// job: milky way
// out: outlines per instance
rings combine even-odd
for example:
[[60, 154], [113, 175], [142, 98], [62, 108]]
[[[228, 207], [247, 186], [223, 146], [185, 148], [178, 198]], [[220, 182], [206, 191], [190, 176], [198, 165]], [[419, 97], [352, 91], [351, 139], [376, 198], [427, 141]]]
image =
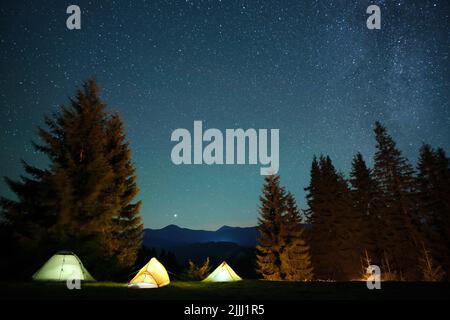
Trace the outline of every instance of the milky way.
[[[280, 128], [280, 173], [283, 184], [296, 195], [301, 207], [305, 207], [303, 188], [309, 183], [309, 167], [314, 154], [329, 154], [338, 169], [348, 172], [353, 154], [360, 150], [371, 165], [375, 144], [371, 126], [376, 119], [385, 124], [412, 163], [416, 162], [419, 147], [423, 141], [450, 150], [450, 81], [449, 76], [450, 28], [450, 5], [448, 1], [325, 1], [155, 1], [131, 1], [76, 1], [72, 3], [61, 1], [11, 1], [2, 5], [0, 24], [0, 176], [18, 177], [22, 172], [20, 158], [41, 167], [47, 164], [46, 159], [32, 149], [30, 141], [36, 138], [36, 127], [43, 124], [43, 115], [55, 111], [59, 105], [66, 103], [82, 80], [94, 75], [103, 87], [102, 98], [123, 116], [132, 148], [143, 203], [142, 213], [146, 227], [159, 227], [172, 223], [188, 227], [213, 229], [223, 224], [244, 226], [256, 224], [258, 199], [263, 179], [255, 166], [175, 166], [170, 160], [170, 133], [177, 128], [192, 128], [193, 120], [201, 120], [208, 128]], [[82, 30], [69, 31], [66, 27], [66, 8], [69, 4], [79, 4], [82, 14]], [[366, 7], [377, 3], [381, 8], [382, 21], [381, 30], [369, 30], [366, 26]], [[12, 196], [3, 182], [0, 194]]]

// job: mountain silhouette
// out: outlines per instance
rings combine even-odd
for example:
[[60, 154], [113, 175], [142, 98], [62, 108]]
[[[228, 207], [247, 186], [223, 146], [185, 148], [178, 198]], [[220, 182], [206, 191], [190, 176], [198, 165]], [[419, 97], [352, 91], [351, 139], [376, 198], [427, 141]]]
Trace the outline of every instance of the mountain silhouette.
[[216, 231], [194, 230], [180, 227], [176, 225], [169, 225], [161, 229], [144, 229], [144, 235], [143, 244], [147, 247], [162, 248], [167, 249], [195, 244], [215, 242], [223, 242], [232, 243], [244, 247], [255, 247], [256, 245], [257, 232], [256, 227], [237, 227], [223, 226]]

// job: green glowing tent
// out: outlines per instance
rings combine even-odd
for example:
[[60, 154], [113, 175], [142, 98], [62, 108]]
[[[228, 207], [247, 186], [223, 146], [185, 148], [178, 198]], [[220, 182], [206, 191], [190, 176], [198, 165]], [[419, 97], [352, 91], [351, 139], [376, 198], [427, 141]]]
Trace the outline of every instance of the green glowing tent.
[[73, 280], [96, 281], [85, 268], [80, 260], [74, 253], [65, 251], [61, 251], [51, 257], [32, 277], [33, 280], [38, 281], [65, 281], [69, 279]]
[[242, 280], [226, 262], [224, 261], [206, 278], [202, 281], [209, 282], [220, 282], [237, 281]]

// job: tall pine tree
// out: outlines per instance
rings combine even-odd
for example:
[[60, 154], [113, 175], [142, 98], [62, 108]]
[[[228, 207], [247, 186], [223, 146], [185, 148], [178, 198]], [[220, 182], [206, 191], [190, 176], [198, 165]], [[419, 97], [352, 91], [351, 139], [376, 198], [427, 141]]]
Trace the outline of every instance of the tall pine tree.
[[17, 196], [17, 201], [3, 198], [1, 202], [5, 219], [15, 231], [14, 239], [23, 250], [29, 243], [35, 243], [41, 254], [40, 260], [45, 259], [56, 250], [67, 249], [75, 251], [98, 277], [106, 277], [134, 263], [139, 245], [140, 247], [142, 226], [139, 214], [139, 203], [133, 204], [132, 200], [137, 192], [133, 168], [130, 157], [130, 152], [124, 137], [123, 128], [119, 117], [115, 115], [111, 116], [106, 110], [106, 105], [100, 100], [98, 86], [94, 80], [89, 80], [70, 102], [68, 107], [63, 106], [58, 113], [46, 118], [47, 129], [39, 128], [38, 132], [42, 143], [35, 145], [36, 150], [46, 154], [50, 161], [49, 169], [43, 170], [25, 164], [25, 170], [32, 178], [23, 177], [21, 181], [6, 180]]
[[109, 227], [109, 232], [105, 233], [103, 240], [104, 248], [108, 262], [112, 260], [117, 267], [118, 271], [132, 267], [137, 258], [137, 254], [142, 241], [143, 231], [143, 227], [139, 213], [141, 202], [132, 203], [139, 190], [136, 183], [135, 169], [131, 160], [131, 151], [125, 136], [125, 132], [122, 121], [118, 115], [114, 114], [108, 120], [106, 128], [106, 133], [108, 138], [106, 148], [110, 164], [115, 174], [113, 182], [115, 197], [119, 202], [120, 207], [116, 214], [112, 217], [112, 222]]
[[324, 183], [325, 178], [322, 166], [325, 158], [321, 157], [319, 162], [315, 156], [311, 164], [310, 179], [310, 185], [305, 189], [308, 206], [307, 213], [309, 222], [312, 227], [311, 234], [311, 256], [316, 278], [321, 280], [328, 279], [334, 279], [335, 275], [334, 273], [336, 260], [337, 260], [335, 243], [335, 235], [333, 229], [333, 213], [330, 209], [329, 200], [327, 198], [330, 190], [325, 190], [329, 185]]
[[421, 270], [428, 270], [429, 260], [434, 259], [439, 266], [443, 266], [448, 276], [450, 269], [450, 173], [449, 160], [442, 149], [433, 150], [429, 145], [425, 144], [420, 148], [420, 156], [418, 164], [418, 174], [417, 178], [418, 192], [418, 208], [422, 230], [426, 238], [426, 248], [421, 251], [425, 252], [421, 258], [421, 262], [426, 262], [425, 266], [421, 266]]
[[260, 214], [258, 226], [258, 230], [257, 263], [257, 272], [266, 280], [282, 280], [285, 276], [281, 264], [281, 255], [284, 245], [284, 241], [282, 237], [283, 217], [285, 211], [286, 193], [284, 189], [280, 185], [280, 178], [276, 175], [270, 175], [265, 177], [263, 190], [263, 194], [260, 198], [260, 206], [259, 210]]
[[358, 250], [360, 235], [359, 225], [352, 209], [349, 186], [341, 174], [337, 173], [329, 157], [320, 156], [319, 162], [314, 158], [311, 169], [311, 181], [309, 187], [305, 189], [307, 193], [309, 219], [312, 226], [311, 245], [311, 253], [315, 274], [318, 279], [349, 280], [359, 277], [360, 271], [360, 250]]
[[395, 271], [399, 277], [409, 280], [419, 279], [418, 262], [418, 254], [422, 240], [415, 217], [415, 203], [413, 199], [415, 192], [415, 186], [412, 167], [407, 160], [397, 148], [395, 142], [387, 132], [386, 128], [377, 122], [374, 129], [377, 141], [373, 174], [377, 185], [376, 204], [379, 209], [380, 217], [382, 224], [379, 230], [380, 234], [380, 245], [382, 252], [384, 272], [388, 268]]
[[372, 177], [372, 172], [367, 166], [361, 153], [357, 153], [353, 159], [350, 176], [351, 192], [353, 207], [356, 223], [359, 224], [360, 233], [359, 242], [356, 249], [359, 250], [362, 257], [362, 273], [364, 274], [368, 264], [380, 264], [380, 256], [377, 241], [380, 223], [375, 200], [375, 183]]
[[288, 192], [286, 199], [286, 212], [283, 219], [282, 232], [284, 244], [284, 247], [281, 253], [281, 265], [285, 276], [284, 280], [295, 281], [308, 281], [313, 280], [314, 276], [310, 253], [309, 245], [307, 243], [306, 233], [302, 223], [299, 210], [292, 194]]

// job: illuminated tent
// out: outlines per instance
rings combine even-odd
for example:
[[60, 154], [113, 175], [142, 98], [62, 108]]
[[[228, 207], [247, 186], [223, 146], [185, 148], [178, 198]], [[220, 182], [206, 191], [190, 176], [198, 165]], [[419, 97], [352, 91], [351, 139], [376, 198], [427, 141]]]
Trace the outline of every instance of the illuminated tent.
[[38, 281], [65, 281], [69, 279], [73, 280], [96, 281], [85, 268], [80, 260], [74, 253], [65, 251], [61, 251], [51, 257], [32, 277], [33, 280]]
[[206, 278], [202, 281], [209, 282], [220, 282], [237, 281], [242, 280], [226, 262], [224, 261]]
[[156, 258], [152, 258], [144, 267], [140, 269], [136, 276], [130, 281], [128, 287], [133, 288], [156, 288], [164, 286], [169, 284], [170, 280], [167, 272], [165, 268]]

